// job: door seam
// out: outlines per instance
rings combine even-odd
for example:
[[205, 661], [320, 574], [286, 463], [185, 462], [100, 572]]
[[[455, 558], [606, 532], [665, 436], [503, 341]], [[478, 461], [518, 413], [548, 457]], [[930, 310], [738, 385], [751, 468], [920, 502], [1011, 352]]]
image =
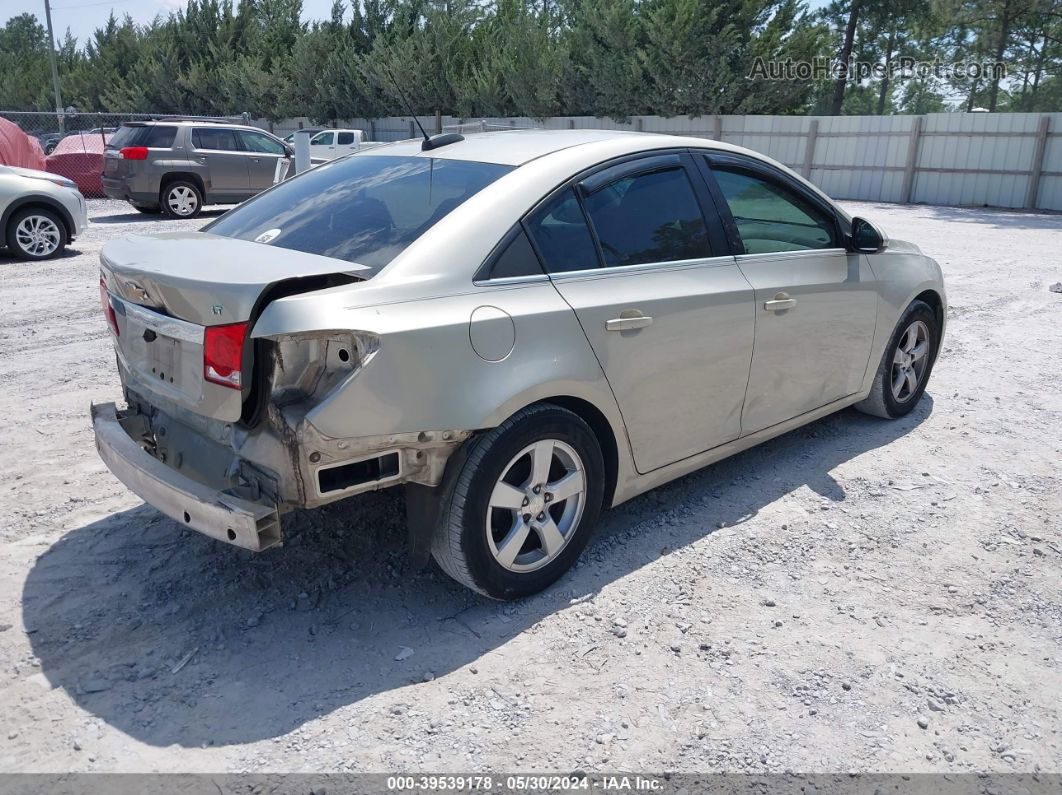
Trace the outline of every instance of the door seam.
[[739, 417], [739, 431], [738, 440], [749, 434], [745, 432], [743, 419], [744, 411], [748, 396], [748, 389], [751, 382], [751, 375], [753, 364], [755, 360], [758, 325], [758, 306], [756, 290], [735, 257], [735, 261], [738, 271], [749, 286], [752, 294], [753, 332], [752, 346], [745, 386]]
[[563, 302], [568, 306], [581, 330], [589, 348], [609, 389], [623, 424], [624, 434], [626, 438], [627, 446], [634, 469], [640, 475], [646, 474], [639, 469], [632, 445], [626, 419], [620, 402], [596, 351], [586, 332], [583, 322], [578, 313], [550, 278], [549, 282]]

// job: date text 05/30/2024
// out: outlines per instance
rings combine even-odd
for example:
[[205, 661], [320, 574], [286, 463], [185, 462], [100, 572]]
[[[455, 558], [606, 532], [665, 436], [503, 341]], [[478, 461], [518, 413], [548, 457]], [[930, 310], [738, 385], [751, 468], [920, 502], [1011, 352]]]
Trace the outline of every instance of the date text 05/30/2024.
[[470, 774], [466, 775], [440, 775], [388, 776], [387, 787], [389, 791], [450, 791], [465, 792], [488, 791], [582, 791], [615, 792], [629, 791], [652, 792], [660, 791], [665, 781], [656, 777], [636, 775], [600, 775], [591, 777], [586, 775], [513, 775], [499, 776]]

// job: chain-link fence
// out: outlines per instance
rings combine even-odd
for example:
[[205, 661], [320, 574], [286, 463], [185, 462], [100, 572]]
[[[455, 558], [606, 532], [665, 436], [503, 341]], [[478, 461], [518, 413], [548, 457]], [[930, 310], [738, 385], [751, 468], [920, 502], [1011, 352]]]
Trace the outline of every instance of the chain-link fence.
[[[39, 158], [31, 154], [28, 162], [12, 164], [46, 170], [74, 180], [83, 195], [90, 198], [104, 198], [101, 178], [104, 162], [104, 150], [111, 137], [124, 122], [164, 118], [165, 114], [64, 113], [40, 112], [0, 111], [0, 117], [18, 126], [30, 139], [30, 149], [40, 148]], [[226, 121], [248, 122], [245, 116], [225, 117]]]

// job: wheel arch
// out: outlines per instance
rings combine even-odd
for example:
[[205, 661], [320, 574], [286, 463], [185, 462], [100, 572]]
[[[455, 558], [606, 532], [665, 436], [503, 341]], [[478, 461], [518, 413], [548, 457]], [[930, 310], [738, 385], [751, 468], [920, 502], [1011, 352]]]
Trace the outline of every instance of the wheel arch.
[[942, 330], [944, 325], [944, 305], [942, 296], [935, 289], [927, 289], [915, 296], [912, 300], [920, 300], [928, 304], [933, 310], [939, 326]]
[[158, 198], [161, 204], [163, 200], [162, 193], [170, 183], [177, 181], [188, 181], [192, 183], [197, 187], [201, 194], [204, 204], [206, 203], [207, 195], [204, 181], [202, 177], [194, 172], [176, 171], [168, 171], [161, 177]]
[[75, 235], [75, 226], [69, 211], [58, 201], [45, 195], [32, 194], [15, 200], [6, 208], [0, 220], [0, 234], [6, 235], [8, 225], [12, 216], [16, 213], [25, 209], [40, 208], [49, 210], [57, 214], [63, 223], [67, 233], [67, 239], [72, 240]]
[[535, 401], [532, 405], [550, 404], [561, 407], [579, 416], [591, 429], [600, 445], [605, 466], [606, 480], [603, 493], [603, 506], [611, 507], [618, 479], [619, 459], [618, 442], [611, 424], [604, 413], [592, 403], [582, 398], [569, 395], [556, 395]]

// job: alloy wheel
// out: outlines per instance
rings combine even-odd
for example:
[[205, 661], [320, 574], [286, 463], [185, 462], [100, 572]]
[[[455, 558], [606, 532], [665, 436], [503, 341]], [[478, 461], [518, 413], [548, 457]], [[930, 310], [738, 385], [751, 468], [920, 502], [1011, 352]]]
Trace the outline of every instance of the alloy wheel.
[[45, 257], [51, 255], [59, 248], [62, 238], [62, 234], [56, 223], [51, 218], [41, 215], [28, 215], [16, 227], [15, 238], [19, 247], [26, 253], [35, 257]]
[[923, 321], [914, 321], [902, 334], [897, 348], [894, 353], [891, 380], [892, 395], [899, 403], [908, 400], [917, 390], [925, 373], [929, 360], [929, 329]]
[[486, 532], [489, 549], [498, 563], [508, 570], [521, 573], [537, 570], [554, 560], [575, 534], [583, 514], [587, 490], [584, 464], [574, 448], [559, 439], [544, 439], [527, 446], [506, 465], [491, 494], [486, 519]]
[[179, 185], [169, 190], [167, 194], [167, 203], [175, 215], [182, 216], [188, 216], [193, 214], [196, 210], [198, 206], [198, 198], [193, 190], [189, 187], [183, 185]]

